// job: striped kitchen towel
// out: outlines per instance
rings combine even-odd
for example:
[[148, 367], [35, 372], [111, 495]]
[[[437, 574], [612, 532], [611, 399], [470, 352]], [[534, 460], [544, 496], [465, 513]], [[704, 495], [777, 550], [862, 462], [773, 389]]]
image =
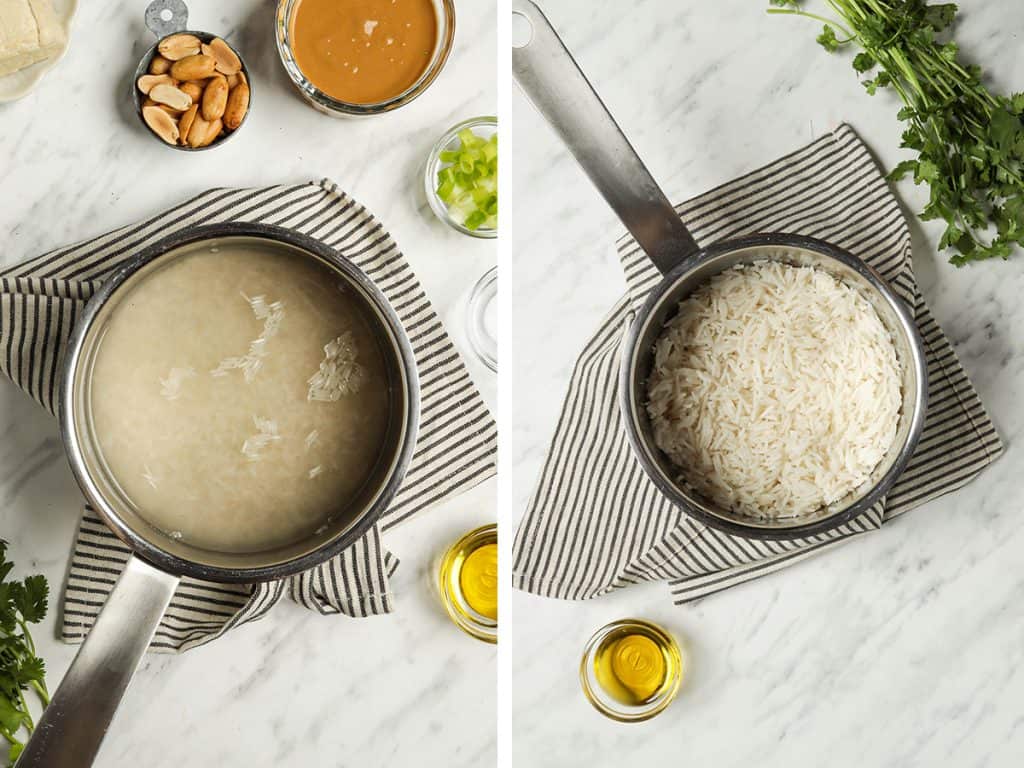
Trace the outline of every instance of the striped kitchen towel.
[[620, 343], [634, 313], [661, 276], [632, 237], [622, 236], [617, 245], [629, 291], [613, 308], [578, 358], [553, 441], [515, 542], [513, 556], [513, 585], [522, 590], [565, 599], [588, 599], [632, 583], [668, 580], [676, 603], [684, 603], [777, 570], [836, 545], [857, 534], [875, 530], [902, 513], [964, 485], [1002, 453], [1002, 443], [953, 350], [924, 303], [912, 272], [910, 231], [901, 210], [865, 145], [849, 126], [843, 126], [792, 154], [676, 207], [698, 242], [709, 243], [758, 232], [783, 232], [814, 236], [837, 244], [873, 266], [912, 309], [926, 347], [929, 377], [929, 403], [923, 435], [912, 461], [882, 504], [831, 533], [793, 541], [764, 541], [726, 534], [689, 518], [662, 496], [634, 458], [620, 420], [617, 398]]
[[[60, 362], [68, 337], [87, 300], [109, 274], [140, 249], [180, 229], [201, 224], [240, 221], [280, 225], [316, 238], [351, 260], [375, 281], [400, 317], [413, 346], [421, 387], [420, 426], [413, 460], [402, 487], [380, 522], [354, 545], [330, 561], [287, 580], [255, 585], [221, 585], [184, 578], [150, 646], [156, 650], [180, 651], [204, 644], [237, 626], [262, 617], [287, 593], [304, 607], [325, 614], [364, 616], [392, 611], [389, 580], [398, 562], [383, 546], [381, 533], [439, 502], [469, 488], [496, 473], [496, 425], [411, 268], [386, 230], [371, 214], [329, 180], [316, 183], [244, 189], [211, 189], [152, 217], [85, 242], [57, 250], [0, 271], [0, 369], [52, 414], [58, 395]], [[62, 638], [70, 643], [83, 640], [128, 558], [128, 550], [87, 507], [78, 530], [64, 593]]]

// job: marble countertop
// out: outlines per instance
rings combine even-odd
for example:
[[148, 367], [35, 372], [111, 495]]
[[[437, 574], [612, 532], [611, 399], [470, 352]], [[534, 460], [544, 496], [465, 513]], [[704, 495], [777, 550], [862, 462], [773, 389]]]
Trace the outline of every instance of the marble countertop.
[[[467, 238], [438, 221], [428, 208], [421, 187], [422, 164], [433, 141], [457, 120], [496, 111], [495, 10], [492, 3], [461, 3], [454, 52], [439, 80], [418, 101], [390, 115], [366, 120], [332, 120], [311, 109], [295, 94], [278, 60], [273, 37], [274, 4], [252, 0], [192, 4], [191, 26], [226, 36], [245, 56], [254, 80], [253, 112], [240, 136], [219, 149], [191, 156], [161, 147], [138, 123], [128, 96], [136, 61], [154, 40], [141, 21], [146, 2], [82, 3], [77, 14], [67, 55], [28, 98], [0, 107], [0, 229], [5, 233], [2, 266], [130, 222], [210, 187], [288, 183], [330, 177], [378, 216], [400, 244], [460, 349], [467, 350], [463, 314], [471, 285], [496, 261], [495, 242]], [[465, 637], [447, 618], [432, 592], [429, 576], [434, 558], [466, 529], [495, 519], [495, 482], [491, 481], [387, 533], [385, 543], [403, 561], [393, 581], [397, 608], [391, 616], [357, 620], [313, 615], [286, 601], [266, 618], [182, 656], [151, 655], [145, 659], [100, 754], [97, 766], [164, 766], [199, 765], [489, 766], [495, 755], [495, 647]], [[19, 573], [43, 572], [56, 588], [62, 583], [81, 500], [62, 451], [54, 421], [10, 383], [0, 381], [0, 535], [9, 540]], [[56, 603], [37, 634], [54, 689], [76, 650], [55, 640]], [[496, 406], [496, 377], [466, 355], [473, 376], [492, 409]]]
[[[646, 585], [584, 603], [560, 602], [513, 591], [503, 607], [502, 665], [511, 670], [502, 698], [511, 717], [510, 765], [567, 768], [602, 765], [785, 766], [1011, 766], [1024, 761], [1024, 646], [1021, 481], [1024, 371], [1023, 257], [956, 270], [935, 252], [940, 228], [913, 220], [915, 265], [924, 294], [951, 340], [1008, 445], [1007, 453], [975, 483], [831, 553], [692, 605], [674, 607], [664, 584]], [[865, 96], [845, 56], [832, 60], [813, 42], [819, 26], [800, 19], [767, 17], [764, 0], [719, 0], [713, 3], [636, 0], [625, 14], [617, 0], [539, 0], [670, 199], [683, 200], [803, 145], [842, 122], [851, 123], [887, 166], [902, 158], [894, 98]], [[576, 355], [625, 285], [611, 246], [623, 228], [537, 113], [516, 88], [503, 115], [505, 156], [517, 158], [503, 170], [502, 360], [530, 361], [528, 365], [505, 365], [502, 376], [502, 522], [507, 535], [519, 521], [546, 452]], [[633, 614], [668, 626], [686, 646], [690, 670], [678, 699], [665, 713], [645, 724], [622, 725], [602, 718], [583, 698], [577, 676], [580, 654], [590, 633], [609, 621]], [[963, 0], [959, 38], [966, 53], [983, 61], [997, 87], [1009, 91], [1024, 86], [1023, 24], [1012, 0]], [[923, 204], [922, 191], [904, 183], [897, 190], [910, 212]]]

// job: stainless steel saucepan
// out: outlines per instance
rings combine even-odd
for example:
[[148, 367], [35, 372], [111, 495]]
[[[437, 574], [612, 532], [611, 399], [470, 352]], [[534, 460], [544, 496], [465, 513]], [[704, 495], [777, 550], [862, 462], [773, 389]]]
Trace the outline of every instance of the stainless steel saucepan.
[[[78, 768], [91, 764], [126, 689], [182, 576], [224, 583], [248, 583], [280, 579], [322, 563], [351, 545], [373, 525], [396, 493], [411, 460], [418, 423], [419, 387], [412, 349], [401, 323], [385, 297], [358, 267], [318, 241], [281, 228], [255, 224], [231, 223], [192, 228], [175, 234], [143, 250], [107, 280], [88, 303], [72, 335], [64, 360], [59, 413], [62, 435], [73, 471], [86, 497], [114, 533], [134, 552], [18, 762], [19, 768]], [[354, 503], [336, 512], [326, 530], [316, 536], [276, 549], [250, 553], [210, 551], [175, 539], [144, 521], [119, 489], [101, 460], [90, 412], [91, 372], [99, 345], [113, 311], [140, 279], [179, 255], [203, 246], [214, 247], [228, 243], [279, 249], [327, 265], [364, 306], [385, 361], [391, 404], [387, 434], [371, 477]]]
[[[927, 370], [922, 342], [907, 308], [877, 273], [862, 261], [835, 245], [812, 238], [786, 234], [758, 234], [701, 247], [694, 240], [541, 10], [531, 0], [513, 0], [513, 71], [518, 84], [564, 142], [601, 193], [663, 276], [635, 317], [624, 342], [619, 381], [621, 416], [633, 450], [648, 476], [668, 499], [698, 520], [727, 532], [754, 538], [794, 539], [814, 535], [841, 526], [864, 512], [883, 497], [907, 465], [923, 429], [927, 395]], [[896, 436], [890, 450], [866, 483], [837, 502], [807, 514], [762, 519], [720, 507], [678, 482], [679, 471], [656, 445], [645, 407], [646, 385], [652, 363], [654, 342], [682, 299], [715, 274], [736, 265], [766, 259], [822, 268], [858, 291], [873, 306], [893, 339], [902, 374], [902, 405]]]

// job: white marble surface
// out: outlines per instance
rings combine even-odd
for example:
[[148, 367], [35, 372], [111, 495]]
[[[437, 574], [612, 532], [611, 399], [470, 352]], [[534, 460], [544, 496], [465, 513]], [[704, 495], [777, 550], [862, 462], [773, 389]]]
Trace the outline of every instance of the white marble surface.
[[[536, 768], [619, 765], [768, 766], [1017, 766], [1024, 760], [1022, 611], [1021, 439], [1024, 417], [1016, 393], [1024, 387], [1024, 348], [1020, 340], [1024, 256], [956, 271], [934, 252], [940, 229], [914, 222], [915, 266], [928, 302], [949, 335], [1010, 448], [976, 483], [840, 550], [694, 605], [674, 608], [664, 585], [647, 585], [586, 603], [567, 603], [511, 592], [503, 609], [502, 667], [510, 670], [502, 695], [512, 719], [508, 766]], [[766, 17], [762, 0], [718, 0], [713, 3], [640, 0], [626, 7], [618, 0], [541, 0], [547, 12], [670, 198], [681, 200], [782, 155], [844, 121], [850, 122], [887, 165], [902, 157], [893, 98], [865, 96], [846, 60], [830, 59], [814, 44], [817, 26], [803, 20]], [[502, 374], [502, 519], [507, 534], [518, 521], [540, 468], [577, 352], [625, 286], [609, 247], [622, 228], [542, 120], [516, 90], [504, 112], [504, 178], [502, 277], [502, 359], [529, 362], [505, 367]], [[621, 725], [603, 718], [582, 697], [577, 678], [579, 655], [588, 636], [606, 622], [629, 615], [647, 616], [670, 627], [687, 645], [690, 670], [679, 699], [662, 715], [644, 725]], [[1019, 90], [1024, 84], [1021, 11], [1012, 0], [964, 0], [960, 38], [967, 53], [983, 61], [1000, 87]], [[921, 204], [921, 191], [901, 184], [900, 196], [911, 209]]]
[[[69, 52], [31, 96], [0, 108], [0, 227], [5, 234], [0, 263], [5, 265], [130, 222], [213, 185], [256, 185], [330, 177], [374, 212], [397, 239], [460, 347], [465, 349], [463, 306], [473, 282], [496, 261], [495, 243], [463, 237], [435, 219], [423, 197], [419, 173], [432, 142], [455, 121], [496, 110], [495, 11], [491, 3], [461, 2], [454, 54], [437, 82], [419, 100], [392, 115], [361, 121], [334, 121], [312, 110], [294, 94], [279, 63], [271, 32], [275, 3], [248, 0], [193, 4], [192, 26], [227, 36], [246, 57], [254, 79], [253, 113], [239, 137], [217, 150], [190, 156], [164, 148], [139, 126], [128, 97], [132, 72], [152, 38], [141, 22], [146, 2], [83, 3], [75, 20]], [[266, 765], [353, 766], [490, 766], [495, 757], [495, 648], [464, 636], [450, 623], [432, 593], [427, 575], [434, 557], [463, 531], [495, 518], [493, 481], [388, 533], [386, 543], [403, 561], [394, 581], [397, 613], [367, 620], [314, 616], [287, 602], [265, 619], [184, 656], [146, 658], [100, 755], [99, 766]], [[56, 587], [61, 585], [81, 501], [62, 453], [54, 421], [11, 385], [0, 381], [0, 536], [9, 539], [19, 573], [42, 571]], [[54, 639], [54, 610], [38, 634], [54, 688], [75, 652]], [[495, 377], [471, 360], [471, 372], [492, 408], [496, 403]]]

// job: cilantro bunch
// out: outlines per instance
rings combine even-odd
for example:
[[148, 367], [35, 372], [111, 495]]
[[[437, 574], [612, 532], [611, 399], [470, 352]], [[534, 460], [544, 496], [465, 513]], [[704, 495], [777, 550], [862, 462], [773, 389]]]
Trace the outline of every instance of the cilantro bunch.
[[20, 734], [25, 733], [31, 735], [34, 725], [25, 694], [32, 689], [45, 707], [50, 701], [45, 682], [45, 664], [38, 656], [27, 625], [40, 622], [47, 612], [48, 584], [43, 575], [30, 576], [21, 581], [6, 580], [14, 565], [6, 560], [7, 542], [0, 539], [0, 733], [9, 743], [8, 760], [11, 764], [16, 760], [25, 746]]
[[942, 220], [947, 224], [939, 248], [953, 250], [950, 260], [955, 265], [996, 257], [1007, 258], [1024, 241], [1024, 93], [1007, 96], [991, 93], [981, 81], [981, 69], [961, 63], [957, 43], [941, 34], [952, 26], [958, 9], [952, 2], [932, 5], [924, 0], [820, 0], [837, 18], [829, 18], [804, 10], [802, 0], [772, 0], [769, 13], [798, 15], [825, 23], [817, 41], [830, 53], [850, 44], [861, 49], [853, 60], [853, 69], [865, 76], [864, 85], [869, 95], [886, 88], [896, 92], [904, 103], [897, 117], [906, 124], [901, 146], [916, 151], [918, 157], [902, 162], [888, 175], [892, 181], [911, 175], [916, 184], [928, 184], [931, 198], [920, 215], [923, 220]]

